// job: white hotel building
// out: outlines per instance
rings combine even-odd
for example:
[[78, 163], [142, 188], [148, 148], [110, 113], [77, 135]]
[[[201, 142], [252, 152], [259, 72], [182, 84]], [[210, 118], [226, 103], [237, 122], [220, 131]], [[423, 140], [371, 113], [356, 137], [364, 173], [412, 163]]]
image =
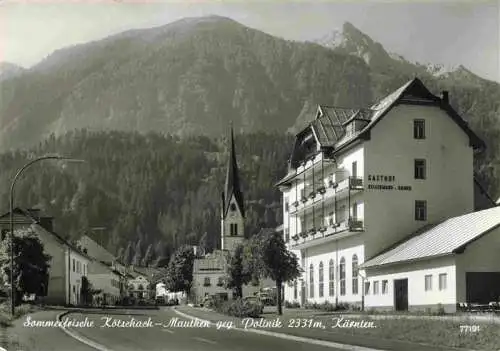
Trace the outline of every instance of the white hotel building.
[[430, 93], [419, 79], [413, 79], [372, 107], [364, 109], [350, 109], [319, 106], [315, 120], [297, 135], [289, 163], [289, 172], [278, 184], [283, 194], [284, 214], [284, 235], [288, 248], [298, 256], [304, 271], [301, 278], [285, 287], [285, 300], [306, 303], [348, 303], [373, 308], [405, 310], [430, 308], [442, 305], [447, 311], [454, 311], [458, 302], [484, 302], [498, 297], [500, 293], [500, 261], [492, 259], [489, 253], [500, 249], [500, 206], [474, 213], [475, 183], [473, 171], [473, 155], [484, 148], [484, 144], [449, 104], [447, 91], [439, 98]]

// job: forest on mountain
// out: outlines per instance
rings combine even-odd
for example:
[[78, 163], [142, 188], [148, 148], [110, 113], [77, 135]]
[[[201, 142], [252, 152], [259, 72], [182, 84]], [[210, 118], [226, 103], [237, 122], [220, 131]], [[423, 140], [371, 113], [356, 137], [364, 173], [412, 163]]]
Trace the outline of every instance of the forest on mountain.
[[[24, 173], [16, 186], [15, 206], [27, 208], [41, 208], [44, 215], [55, 216], [55, 231], [72, 241], [86, 233], [116, 254], [124, 254], [137, 263], [144, 259], [149, 244], [156, 255], [168, 256], [176, 248], [184, 244], [201, 244], [208, 249], [216, 248], [220, 241], [220, 200], [225, 180], [228, 154], [226, 138], [211, 139], [203, 136], [184, 138], [149, 133], [145, 135], [123, 132], [93, 132], [78, 130], [59, 137], [52, 136], [31, 150], [9, 152], [0, 155], [0, 184], [9, 184], [16, 170], [25, 163], [30, 153], [38, 155], [58, 154], [85, 160], [85, 163], [61, 163], [57, 161], [45, 161], [34, 165]], [[274, 184], [285, 173], [292, 140], [288, 135], [255, 133], [235, 136], [236, 149], [246, 208], [246, 234], [251, 235], [263, 227], [274, 227], [281, 223], [282, 213], [279, 192]], [[8, 186], [1, 186], [0, 193], [2, 211], [8, 211]], [[96, 227], [105, 227], [104, 231], [91, 231]]]

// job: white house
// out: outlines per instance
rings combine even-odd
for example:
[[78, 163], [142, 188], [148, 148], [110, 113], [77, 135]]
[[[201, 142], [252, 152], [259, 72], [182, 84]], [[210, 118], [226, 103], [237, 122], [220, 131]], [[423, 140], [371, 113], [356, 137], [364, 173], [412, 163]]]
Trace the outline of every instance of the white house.
[[[35, 232], [44, 246], [44, 251], [51, 256], [50, 262], [48, 287], [45, 302], [49, 304], [60, 305], [69, 304], [76, 305], [81, 303], [81, 278], [87, 274], [90, 258], [75, 246], [70, 243], [57, 233], [53, 231], [53, 217], [40, 216], [40, 209], [31, 209], [25, 210], [18, 208], [14, 208], [14, 218], [15, 230], [29, 228]], [[0, 225], [2, 233], [2, 240], [5, 238], [9, 230], [10, 220], [10, 212], [0, 216]]]
[[455, 217], [422, 229], [412, 235], [405, 241], [367, 261], [361, 267], [369, 278], [365, 283], [365, 305], [381, 309], [398, 310], [434, 308], [438, 303], [447, 311], [454, 312], [458, 303], [467, 301], [486, 304], [493, 301], [500, 301], [500, 268], [497, 256], [500, 248], [500, 206]]
[[[475, 210], [474, 201], [476, 186], [473, 171], [473, 154], [484, 149], [484, 144], [453, 109], [449, 103], [447, 91], [440, 98], [430, 93], [420, 80], [415, 78], [370, 108], [351, 109], [319, 106], [314, 120], [297, 135], [289, 163], [289, 173], [277, 183], [283, 194], [284, 236], [289, 249], [298, 255], [304, 274], [299, 279], [285, 288], [285, 299], [303, 304], [307, 302], [348, 303], [361, 306], [364, 298], [362, 280], [370, 282], [374, 269], [360, 270], [360, 265], [384, 252], [425, 226], [437, 223], [449, 218], [471, 213]], [[382, 306], [382, 300], [366, 298], [366, 307]], [[442, 303], [438, 298], [416, 304], [422, 307]], [[384, 306], [394, 308], [396, 304], [385, 301]], [[380, 290], [378, 283], [369, 287]]]
[[88, 272], [88, 279], [93, 288], [102, 291], [97, 295], [95, 297], [95, 302], [110, 305], [114, 304], [122, 298], [124, 288], [123, 283], [123, 277], [122, 273], [115, 269], [115, 267], [108, 263], [93, 258], [89, 265]]

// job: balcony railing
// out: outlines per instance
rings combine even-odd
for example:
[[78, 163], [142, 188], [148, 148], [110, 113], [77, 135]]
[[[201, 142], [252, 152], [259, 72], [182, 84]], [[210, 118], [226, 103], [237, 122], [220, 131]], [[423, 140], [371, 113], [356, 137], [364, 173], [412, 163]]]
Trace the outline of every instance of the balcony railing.
[[362, 188], [363, 186], [363, 179], [359, 177], [349, 177], [349, 185], [351, 189], [355, 189]]
[[363, 221], [356, 218], [350, 218], [348, 222], [348, 227], [350, 231], [360, 231], [364, 229], [363, 225]]

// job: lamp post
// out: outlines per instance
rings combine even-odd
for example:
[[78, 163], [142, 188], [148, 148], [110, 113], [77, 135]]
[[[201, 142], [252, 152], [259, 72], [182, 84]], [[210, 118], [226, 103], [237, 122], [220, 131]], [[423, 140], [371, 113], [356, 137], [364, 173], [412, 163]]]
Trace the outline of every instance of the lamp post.
[[14, 268], [14, 218], [13, 214], [14, 206], [14, 190], [16, 182], [18, 178], [23, 172], [26, 169], [35, 163], [45, 160], [63, 160], [69, 162], [86, 162], [83, 160], [76, 159], [54, 155], [50, 156], [45, 156], [39, 157], [29, 162], [19, 169], [13, 179], [10, 190], [10, 250], [11, 268], [10, 272], [11, 294], [11, 313], [14, 317], [15, 309]]

